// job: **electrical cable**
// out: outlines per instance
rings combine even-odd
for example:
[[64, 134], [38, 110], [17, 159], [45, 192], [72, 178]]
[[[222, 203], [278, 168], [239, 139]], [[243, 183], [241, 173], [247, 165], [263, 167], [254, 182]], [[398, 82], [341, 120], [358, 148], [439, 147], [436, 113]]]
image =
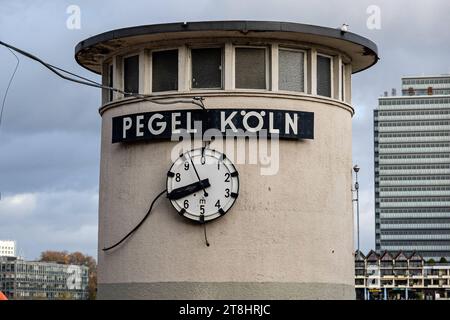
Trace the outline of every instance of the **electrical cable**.
[[59, 71], [66, 73], [84, 80], [90, 82], [99, 86], [102, 86], [102, 84], [93, 80], [86, 78], [76, 74], [63, 69], [59, 67], [55, 66], [51, 64], [47, 64], [51, 67]]
[[2, 101], [2, 105], [0, 111], [0, 129], [1, 127], [2, 121], [5, 104], [6, 100], [10, 87], [20, 63], [20, 60], [16, 54], [12, 50], [8, 48], [9, 51], [13, 54], [17, 61], [15, 68], [10, 78], [4, 95]]
[[[17, 63], [13, 73], [9, 81], [2, 103], [2, 107], [0, 113], [0, 126], [1, 122], [6, 98], [11, 84], [18, 68], [20, 61], [14, 51], [26, 57], [39, 63], [61, 78], [65, 80], [88, 86], [120, 93], [126, 96], [132, 96], [138, 99], [164, 105], [168, 105], [178, 103], [191, 103], [198, 106], [204, 110], [207, 111], [203, 101], [206, 100], [202, 97], [193, 97], [192, 100], [182, 99], [167, 101], [158, 101], [162, 98], [136, 93], [127, 92], [113, 87], [105, 86], [97, 82], [45, 62], [36, 56], [21, 49], [17, 48], [2, 41], [0, 41], [0, 45], [4, 46], [17, 58]], [[164, 190], [154, 198], [147, 213], [141, 221], [124, 237], [119, 242], [109, 247], [101, 249], [106, 252], [118, 246], [135, 232], [143, 224], [150, 214], [157, 199], [158, 199], [168, 190]], [[206, 245], [209, 246], [206, 234], [206, 227], [204, 223], [204, 233]], [[66, 76], [65, 74], [72, 76], [73, 77]]]
[[118, 246], [130, 236], [143, 224], [150, 214], [157, 199], [161, 197], [163, 194], [167, 192], [166, 188], [165, 190], [164, 190], [154, 198], [151, 204], [147, 213], [141, 221], [125, 236], [119, 241], [115, 244], [109, 247], [101, 249], [105, 252], [110, 250]]
[[203, 222], [204, 232], [205, 243], [208, 248], [210, 245], [210, 243], [208, 242], [206, 230], [206, 224], [207, 223]]
[[[0, 45], [4, 46], [11, 50], [15, 51], [22, 55], [39, 63], [52, 72], [63, 79], [69, 81], [88, 86], [120, 93], [126, 96], [130, 96], [157, 104], [165, 105], [179, 103], [190, 103], [200, 107], [204, 110], [206, 109], [203, 102], [204, 98], [202, 97], [195, 97], [190, 100], [186, 99], [182, 99], [167, 101], [157, 101], [162, 98], [150, 95], [146, 95], [137, 93], [128, 92], [112, 87], [106, 86], [94, 81], [58, 67], [52, 65], [46, 62], [34, 55], [28, 52], [13, 46], [2, 41], [0, 41]], [[69, 77], [64, 74], [68, 74], [76, 78]]]

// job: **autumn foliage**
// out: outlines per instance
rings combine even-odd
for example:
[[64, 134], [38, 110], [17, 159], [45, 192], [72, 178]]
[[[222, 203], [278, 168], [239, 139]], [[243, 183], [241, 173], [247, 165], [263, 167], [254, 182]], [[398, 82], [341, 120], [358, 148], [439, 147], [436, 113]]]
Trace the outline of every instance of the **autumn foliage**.
[[40, 261], [45, 262], [53, 262], [65, 264], [83, 265], [89, 267], [89, 299], [93, 300], [96, 298], [97, 284], [97, 265], [96, 260], [92, 257], [88, 255], [84, 255], [83, 253], [79, 252], [68, 253], [67, 251], [43, 251], [40, 257]]

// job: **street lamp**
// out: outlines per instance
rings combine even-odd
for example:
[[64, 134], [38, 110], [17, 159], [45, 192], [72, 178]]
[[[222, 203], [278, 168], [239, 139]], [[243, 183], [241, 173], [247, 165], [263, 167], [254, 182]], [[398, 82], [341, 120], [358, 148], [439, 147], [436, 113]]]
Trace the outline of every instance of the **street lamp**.
[[354, 190], [352, 191], [356, 191], [356, 199], [351, 199], [354, 201], [356, 201], [357, 209], [357, 251], [361, 250], [360, 249], [360, 242], [359, 223], [359, 192], [358, 173], [360, 169], [361, 168], [357, 165], [356, 164], [353, 168], [353, 170], [355, 173], [355, 179]]

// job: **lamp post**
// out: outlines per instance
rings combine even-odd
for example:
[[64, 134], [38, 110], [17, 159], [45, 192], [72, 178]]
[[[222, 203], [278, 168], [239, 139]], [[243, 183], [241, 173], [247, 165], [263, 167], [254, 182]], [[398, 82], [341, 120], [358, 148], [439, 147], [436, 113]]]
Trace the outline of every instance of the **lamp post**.
[[356, 199], [353, 199], [353, 201], [356, 201], [357, 209], [357, 251], [361, 250], [360, 249], [360, 244], [359, 225], [359, 192], [358, 173], [360, 169], [361, 168], [357, 165], [356, 164], [353, 168], [353, 170], [355, 173], [355, 178], [354, 191], [356, 191]]

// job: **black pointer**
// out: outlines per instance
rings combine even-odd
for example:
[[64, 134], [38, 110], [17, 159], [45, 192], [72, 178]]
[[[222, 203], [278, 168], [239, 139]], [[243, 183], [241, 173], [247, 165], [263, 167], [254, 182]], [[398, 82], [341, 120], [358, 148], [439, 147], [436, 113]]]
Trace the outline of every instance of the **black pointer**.
[[210, 187], [210, 183], [208, 178], [203, 180], [199, 181], [173, 190], [173, 191], [169, 193], [167, 197], [171, 200], [177, 200], [204, 189]]
[[[190, 161], [197, 177], [200, 183], [202, 180], [200, 178], [195, 166], [193, 161], [191, 155], [189, 155]], [[208, 195], [208, 194], [205, 189], [206, 188], [202, 188], [204, 193], [204, 196], [207, 197]]]

